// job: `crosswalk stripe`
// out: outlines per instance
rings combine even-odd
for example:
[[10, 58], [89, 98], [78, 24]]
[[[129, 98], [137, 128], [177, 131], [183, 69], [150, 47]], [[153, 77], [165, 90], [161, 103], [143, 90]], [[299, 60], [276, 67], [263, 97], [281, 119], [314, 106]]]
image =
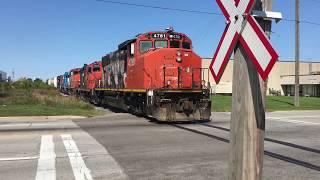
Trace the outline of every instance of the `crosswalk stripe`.
[[36, 180], [55, 180], [56, 178], [56, 170], [55, 166], [56, 156], [54, 149], [53, 135], [43, 135], [41, 139], [40, 153], [40, 157], [38, 160], [37, 172], [36, 176]]
[[69, 158], [70, 162], [73, 172], [75, 179], [76, 180], [93, 180], [92, 176], [90, 171], [85, 164], [80, 152], [79, 152], [78, 148], [71, 135], [69, 134], [62, 134], [61, 137], [62, 139]]

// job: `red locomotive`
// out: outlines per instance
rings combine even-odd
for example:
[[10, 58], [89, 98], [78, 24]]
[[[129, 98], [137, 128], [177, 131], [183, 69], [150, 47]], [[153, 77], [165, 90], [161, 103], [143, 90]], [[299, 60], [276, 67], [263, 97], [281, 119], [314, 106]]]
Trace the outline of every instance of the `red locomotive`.
[[117, 51], [105, 55], [100, 62], [96, 62], [84, 66], [80, 71], [80, 87], [77, 93], [97, 103], [106, 104], [110, 106], [120, 108], [135, 114], [142, 114], [153, 117], [159, 120], [164, 121], [199, 120], [210, 120], [211, 111], [210, 90], [206, 86], [203, 76], [205, 71], [209, 72], [208, 69], [201, 68], [201, 59], [192, 49], [192, 41], [184, 34], [175, 32], [171, 30], [160, 32], [150, 32], [138, 35], [133, 39], [128, 40], [120, 44]]
[[73, 90], [73, 92], [80, 87], [80, 70], [82, 69], [78, 68], [75, 68], [77, 69], [72, 69], [70, 72], [70, 86], [69, 86], [72, 92]]
[[90, 100], [95, 103], [96, 99], [94, 99], [95, 97], [93, 96], [95, 89], [96, 88], [100, 87], [102, 75], [102, 63], [101, 61], [97, 61], [87, 65], [86, 63], [80, 70], [80, 85], [78, 90], [77, 88], [77, 94]]
[[87, 89], [91, 90], [91, 91], [95, 89], [96, 88], [100, 87], [101, 83], [102, 73], [102, 62], [100, 61], [98, 61], [88, 65], [87, 77]]

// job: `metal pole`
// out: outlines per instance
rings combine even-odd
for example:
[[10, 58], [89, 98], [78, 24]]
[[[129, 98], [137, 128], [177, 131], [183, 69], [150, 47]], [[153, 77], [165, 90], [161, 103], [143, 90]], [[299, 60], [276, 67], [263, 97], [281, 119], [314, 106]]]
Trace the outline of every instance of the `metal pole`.
[[299, 70], [300, 50], [300, 0], [296, 0], [296, 5], [295, 11], [296, 19], [295, 23], [296, 27], [295, 39], [295, 93], [294, 104], [297, 108], [298, 107], [300, 106], [299, 97]]

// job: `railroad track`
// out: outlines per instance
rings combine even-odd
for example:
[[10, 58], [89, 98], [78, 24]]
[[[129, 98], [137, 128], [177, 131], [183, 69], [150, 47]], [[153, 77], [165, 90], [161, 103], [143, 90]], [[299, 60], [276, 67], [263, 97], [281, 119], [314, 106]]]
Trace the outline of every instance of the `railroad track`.
[[[320, 166], [304, 161], [280, 154], [265, 150], [264, 153], [267, 156], [280, 160], [297, 165], [320, 172]], [[269, 138], [265, 138], [265, 141], [282, 145], [301, 150], [318, 154], [320, 154], [320, 150], [295, 144], [287, 142], [277, 140]], [[168, 125], [191, 132], [202, 135], [227, 143], [231, 142], [230, 141], [229, 139], [211, 134], [194, 129], [177, 124], [168, 124]], [[230, 129], [229, 129], [222, 127], [212, 125], [205, 123], [195, 123], [195, 124], [203, 126], [220, 130], [227, 132], [230, 132]]]
[[[265, 137], [264, 140], [270, 142], [279, 144], [287, 146], [298, 149], [311, 152], [315, 153], [320, 154], [320, 150], [308, 147], [295, 144], [287, 142]], [[222, 127], [212, 125], [208, 124], [201, 123], [200, 125], [213, 128], [218, 129], [224, 131], [230, 132], [230, 129], [229, 129]]]

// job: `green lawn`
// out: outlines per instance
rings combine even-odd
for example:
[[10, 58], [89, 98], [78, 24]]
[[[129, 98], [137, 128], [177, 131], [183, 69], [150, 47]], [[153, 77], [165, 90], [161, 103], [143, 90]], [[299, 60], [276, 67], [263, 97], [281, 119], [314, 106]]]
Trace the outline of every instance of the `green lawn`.
[[[320, 110], [320, 98], [312, 97], [300, 97], [300, 107], [294, 107], [294, 97], [280, 96], [268, 96], [266, 101], [267, 111], [271, 111], [292, 110]], [[212, 111], [221, 112], [227, 112], [231, 111], [232, 97], [230, 96], [212, 96]]]
[[94, 106], [77, 98], [73, 96], [64, 96], [59, 93], [56, 89], [47, 85], [43, 82], [33, 81], [30, 79], [22, 79], [11, 83], [0, 83], [0, 117], [7, 116], [49, 116], [66, 115], [85, 116], [89, 117], [90, 116], [102, 115], [104, 113], [102, 111], [96, 110]]
[[0, 117], [13, 116], [48, 116], [69, 115], [73, 115], [90, 117], [93, 116], [102, 115], [103, 113], [104, 112], [100, 111], [93, 109], [83, 109], [75, 107], [76, 108], [67, 107], [69, 108], [61, 107], [55, 107], [40, 105], [1, 105], [0, 108]]

